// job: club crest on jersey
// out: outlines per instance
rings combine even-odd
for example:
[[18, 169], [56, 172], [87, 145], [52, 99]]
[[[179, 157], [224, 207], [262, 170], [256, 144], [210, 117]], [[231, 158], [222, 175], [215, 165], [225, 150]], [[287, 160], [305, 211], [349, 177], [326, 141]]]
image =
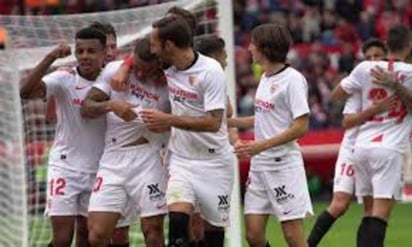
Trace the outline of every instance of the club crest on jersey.
[[278, 85], [274, 84], [270, 86], [270, 93], [273, 94], [277, 91], [278, 87]]
[[196, 76], [191, 75], [191, 76], [188, 77], [189, 81], [189, 83], [192, 87], [193, 86], [197, 83], [198, 79]]

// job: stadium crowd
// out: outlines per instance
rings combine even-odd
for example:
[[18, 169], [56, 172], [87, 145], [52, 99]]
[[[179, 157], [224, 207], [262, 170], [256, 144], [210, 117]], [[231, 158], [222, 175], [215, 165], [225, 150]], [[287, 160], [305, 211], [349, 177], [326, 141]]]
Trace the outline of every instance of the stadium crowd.
[[[310, 84], [310, 91], [309, 104], [312, 112], [310, 122], [311, 129], [321, 129], [341, 126], [341, 111], [342, 105], [331, 102], [330, 97], [331, 91], [338, 82], [362, 59], [360, 49], [361, 43], [372, 37], [385, 38], [386, 31], [392, 26], [399, 23], [411, 25], [412, 6], [409, 0], [390, 1], [384, 0], [329, 0], [325, 1], [313, 0], [234, 0], [236, 73], [238, 104], [238, 111], [240, 116], [250, 115], [253, 111], [253, 101], [258, 81], [262, 71], [260, 67], [253, 63], [247, 48], [250, 41], [250, 30], [257, 25], [270, 21], [276, 21], [286, 24], [290, 29], [294, 39], [294, 45], [289, 55], [289, 60], [292, 65], [304, 74]], [[19, 7], [17, 0], [0, 0], [0, 14], [64, 14], [111, 10], [149, 5], [171, 0], [111, 0], [99, 1], [25, 0], [25, 5]]]

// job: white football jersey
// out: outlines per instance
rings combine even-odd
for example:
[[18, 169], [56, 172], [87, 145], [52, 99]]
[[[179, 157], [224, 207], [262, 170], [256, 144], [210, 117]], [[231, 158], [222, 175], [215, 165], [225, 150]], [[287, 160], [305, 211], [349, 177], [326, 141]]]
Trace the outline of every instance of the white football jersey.
[[[361, 112], [362, 102], [361, 98], [361, 94], [358, 92], [356, 92], [348, 98], [346, 102], [342, 113], [345, 114], [355, 114]], [[341, 144], [341, 148], [351, 151], [353, 148], [355, 144], [357, 135], [358, 134], [359, 126], [356, 126], [349, 129], [345, 130], [343, 138]]]
[[[375, 116], [364, 124], [359, 129], [359, 133], [356, 140], [356, 145], [367, 147], [382, 147], [392, 149], [400, 152], [404, 151], [408, 143], [408, 138], [410, 134], [412, 126], [412, 119], [406, 108], [399, 98], [396, 103], [386, 112]], [[383, 68], [388, 68], [388, 61], [364, 61], [354, 68], [350, 75], [341, 83], [342, 88], [349, 94], [360, 92], [362, 96], [362, 111], [371, 106], [373, 102], [394, 95], [393, 90], [377, 85], [372, 82], [373, 78], [370, 74], [370, 70], [376, 66]], [[398, 74], [398, 79], [408, 90], [412, 90], [412, 66], [403, 62], [394, 62], [394, 71]]]
[[98, 168], [98, 162], [103, 150], [104, 141], [105, 121], [104, 117], [93, 119], [86, 119], [81, 117], [80, 109], [89, 90], [95, 83], [95, 81], [89, 81], [81, 77], [77, 72], [73, 74], [63, 71], [55, 71], [42, 78], [46, 85], [47, 96], [55, 96], [56, 100], [56, 106], [57, 122], [54, 141], [49, 157], [49, 163], [54, 166], [64, 167], [66, 169], [90, 173], [96, 173]]
[[107, 113], [106, 117], [107, 121], [107, 126], [105, 138], [105, 152], [119, 149], [120, 148], [135, 141], [140, 137], [145, 137], [153, 146], [162, 146], [167, 144], [169, 133], [155, 133], [148, 131], [139, 115], [139, 111], [142, 109], [157, 109], [164, 112], [170, 112], [170, 104], [168, 98], [168, 92], [167, 85], [162, 85], [151, 81], [143, 82], [137, 79], [134, 74], [131, 74], [129, 80], [129, 87], [128, 91], [122, 92], [113, 91], [110, 85], [110, 80], [120, 67], [123, 61], [116, 61], [106, 65], [102, 73], [103, 80], [93, 86], [108, 94], [111, 100], [121, 100], [136, 105], [135, 110], [139, 117], [129, 122], [124, 121], [112, 112]]
[[[255, 97], [255, 120], [254, 124], [255, 140], [259, 141], [269, 139], [285, 131], [292, 123], [295, 119], [310, 112], [308, 104], [308, 88], [306, 80], [302, 74], [296, 70], [290, 67], [286, 67], [277, 73], [270, 76], [262, 75]], [[268, 149], [252, 157], [252, 165], [251, 169], [255, 171], [270, 170], [274, 170], [279, 169], [279, 166], [285, 167], [289, 164], [300, 164], [292, 161], [301, 159], [300, 149], [296, 140], [285, 144]]]
[[219, 109], [224, 110], [223, 118], [219, 131], [214, 133], [210, 132], [200, 132], [188, 131], [176, 128], [172, 128], [172, 132], [169, 144], [169, 149], [174, 153], [182, 157], [192, 159], [206, 159], [230, 152], [230, 146], [227, 133], [226, 106], [227, 97], [226, 94], [226, 79], [223, 70], [218, 62], [210, 58], [197, 53], [196, 60], [192, 66], [185, 70], [177, 70], [174, 66], [164, 71], [167, 78], [169, 90], [169, 96], [173, 115], [195, 117], [201, 117], [205, 116], [206, 112]]

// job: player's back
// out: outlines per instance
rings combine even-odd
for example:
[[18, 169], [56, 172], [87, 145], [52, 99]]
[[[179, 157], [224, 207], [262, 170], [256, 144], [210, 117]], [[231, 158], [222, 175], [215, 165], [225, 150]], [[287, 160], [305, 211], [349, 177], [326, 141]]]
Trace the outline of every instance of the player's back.
[[103, 117], [95, 119], [85, 119], [81, 117], [80, 108], [84, 102], [85, 98], [95, 81], [89, 81], [82, 77], [77, 73], [70, 73], [61, 71], [57, 71], [48, 75], [43, 78], [47, 86], [47, 91], [48, 95], [54, 95], [56, 99], [57, 115], [57, 119], [56, 132], [53, 146], [51, 150], [49, 164], [56, 166], [62, 166], [67, 169], [85, 172], [96, 173], [98, 166], [98, 161], [103, 150], [103, 135], [105, 128], [105, 120]]
[[169, 68], [165, 72], [168, 83], [169, 91], [169, 96], [172, 108], [172, 114], [179, 116], [202, 117], [206, 115], [206, 112], [219, 109], [224, 111], [221, 125], [217, 132], [200, 132], [188, 131], [176, 128], [172, 128], [172, 133], [169, 146], [173, 153], [186, 158], [197, 159], [206, 159], [230, 152], [230, 146], [227, 134], [226, 105], [226, 79], [223, 70], [218, 62], [211, 58], [198, 54], [196, 60], [192, 66], [185, 70], [178, 70], [174, 67]]
[[[370, 74], [370, 70], [378, 66], [388, 70], [390, 63], [387, 61], [365, 61], [358, 65], [347, 78], [341, 83], [344, 90], [350, 92], [361, 91], [362, 99], [362, 111], [371, 106], [378, 100], [393, 96], [397, 97], [396, 103], [391, 106], [389, 110], [375, 116], [360, 127], [356, 142], [356, 145], [368, 147], [381, 147], [388, 148], [402, 152], [406, 148], [409, 134], [412, 128], [412, 119], [406, 108], [399, 97], [395, 95], [393, 90], [373, 83], [373, 78]], [[396, 72], [399, 83], [402, 83], [408, 90], [412, 90], [412, 66], [406, 63], [397, 61], [393, 63], [393, 71]]]

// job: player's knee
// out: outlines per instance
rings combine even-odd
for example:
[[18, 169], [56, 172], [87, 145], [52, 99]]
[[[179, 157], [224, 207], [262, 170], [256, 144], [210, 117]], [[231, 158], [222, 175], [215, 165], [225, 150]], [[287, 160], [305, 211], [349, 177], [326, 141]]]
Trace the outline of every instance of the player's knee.
[[246, 238], [248, 243], [250, 247], [257, 247], [264, 246], [266, 244], [266, 240], [264, 236], [262, 236], [262, 234], [257, 233], [249, 231], [248, 231], [246, 235]]
[[88, 238], [90, 247], [99, 247], [104, 246], [104, 245], [108, 239], [104, 231], [98, 227], [91, 225], [89, 225], [89, 234]]
[[53, 239], [52, 244], [53, 247], [70, 247], [73, 239], [72, 236], [73, 235], [63, 234], [56, 234]]
[[335, 218], [339, 218], [341, 216], [345, 214], [349, 206], [349, 204], [350, 202], [345, 201], [341, 200], [343, 201], [337, 201], [333, 202], [331, 206], [330, 206], [328, 211], [330, 211], [331, 215], [335, 217]]
[[120, 228], [115, 228], [112, 234], [111, 239], [111, 243], [118, 245], [128, 244], [129, 240], [129, 227], [122, 227]]
[[141, 229], [144, 236], [145, 240], [147, 246], [163, 246], [164, 242], [163, 231], [163, 216], [154, 216], [156, 217], [151, 217], [146, 219], [142, 219]]

